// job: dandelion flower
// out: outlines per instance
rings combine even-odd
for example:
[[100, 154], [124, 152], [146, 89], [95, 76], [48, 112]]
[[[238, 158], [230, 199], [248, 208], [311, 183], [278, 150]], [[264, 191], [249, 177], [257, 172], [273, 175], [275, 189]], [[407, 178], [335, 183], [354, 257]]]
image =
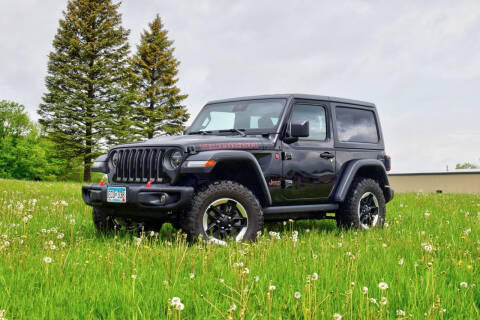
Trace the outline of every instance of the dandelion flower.
[[273, 291], [277, 288], [276, 287], [275, 285], [270, 285], [268, 289], [270, 290], [268, 291]]
[[258, 282], [260, 278], [258, 277], [260, 276], [255, 276], [255, 279], [254, 277], [255, 282]]
[[231, 313], [237, 309], [237, 307], [235, 303], [234, 302], [230, 308], [229, 308], [228, 312]]
[[184, 309], [184, 304], [180, 302], [179, 303], [175, 305], [175, 309], [179, 311], [185, 310]]
[[383, 248], [387, 248], [387, 244], [385, 243], [383, 243], [382, 246]]
[[385, 282], [380, 282], [378, 285], [381, 290], [387, 290], [389, 287], [387, 283]]
[[333, 315], [333, 319], [336, 320], [340, 320], [342, 319], [342, 315], [338, 313], [334, 313]]
[[57, 239], [60, 239], [64, 238], [64, 234], [63, 233], [59, 233], [57, 236]]
[[297, 291], [297, 292], [294, 293], [294, 297], [297, 299], [300, 299], [301, 297], [301, 293]]
[[225, 282], [223, 278], [220, 278], [219, 281], [220, 283], [224, 283]]
[[163, 283], [164, 286], [168, 286], [168, 281], [166, 280], [164, 280]]
[[398, 310], [396, 310], [396, 314], [397, 316], [404, 317], [406, 314], [406, 312], [400, 309]]
[[340, 242], [336, 244], [338, 245], [339, 249], [340, 248], [344, 245]]
[[136, 274], [133, 274], [132, 273], [131, 278], [135, 280], [137, 277], [137, 275]]
[[190, 273], [189, 277], [190, 279], [194, 279], [195, 278], [195, 274], [194, 273]]
[[369, 301], [374, 304], [377, 304], [377, 300], [374, 298], [369, 298]]
[[388, 299], [385, 297], [381, 297], [380, 304], [385, 305], [388, 303]]
[[176, 306], [177, 304], [181, 303], [181, 301], [179, 297], [173, 297], [171, 300], [171, 304], [172, 306]]
[[461, 282], [460, 285], [460, 287], [465, 288], [469, 287], [468, 286], [467, 282]]
[[47, 263], [48, 264], [52, 262], [52, 259], [49, 257], [44, 257], [44, 259], [43, 259], [45, 263]]
[[245, 268], [243, 272], [245, 274], [249, 274], [249, 272], [250, 272], [248, 268]]
[[317, 281], [318, 279], [318, 275], [315, 271], [312, 275], [312, 280]]
[[399, 265], [403, 265], [404, 264], [404, 260], [402, 257], [398, 262]]
[[425, 244], [424, 249], [426, 252], [431, 252], [433, 249], [434, 248], [430, 245], [426, 245]]
[[369, 294], [368, 293], [368, 287], [364, 286], [363, 288], [362, 286], [362, 293], [365, 295]]

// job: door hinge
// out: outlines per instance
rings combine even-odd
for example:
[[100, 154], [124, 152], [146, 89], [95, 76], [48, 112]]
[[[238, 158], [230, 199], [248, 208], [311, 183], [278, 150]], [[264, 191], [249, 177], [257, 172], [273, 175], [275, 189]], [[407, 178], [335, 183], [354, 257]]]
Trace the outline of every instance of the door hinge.
[[292, 160], [293, 156], [294, 155], [290, 152], [282, 152], [282, 160]]

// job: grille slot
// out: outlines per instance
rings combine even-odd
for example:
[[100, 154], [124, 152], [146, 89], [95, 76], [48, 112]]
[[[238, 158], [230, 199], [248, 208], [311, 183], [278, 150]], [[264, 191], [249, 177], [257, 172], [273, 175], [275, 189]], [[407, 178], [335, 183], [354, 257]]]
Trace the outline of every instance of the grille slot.
[[161, 148], [149, 147], [143, 148], [125, 148], [117, 149], [118, 155], [118, 162], [113, 179], [116, 182], [125, 182], [136, 183], [152, 181], [155, 182], [163, 182], [163, 176], [162, 157], [163, 153]]

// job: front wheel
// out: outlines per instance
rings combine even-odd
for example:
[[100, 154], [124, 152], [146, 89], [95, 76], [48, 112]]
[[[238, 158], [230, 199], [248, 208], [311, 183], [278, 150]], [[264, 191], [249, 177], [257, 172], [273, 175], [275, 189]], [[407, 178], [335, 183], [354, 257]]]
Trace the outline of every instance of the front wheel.
[[360, 178], [355, 179], [347, 196], [336, 215], [337, 225], [344, 228], [369, 229], [383, 226], [385, 220], [386, 210], [386, 204], [383, 192], [377, 181], [369, 178]]
[[197, 193], [193, 199], [190, 209], [186, 211], [183, 221], [183, 228], [188, 234], [190, 239], [196, 239], [200, 236], [210, 242], [221, 244], [226, 244], [226, 240], [242, 241], [255, 240], [258, 232], [262, 230], [263, 224], [263, 218], [262, 209], [257, 198], [249, 189], [238, 183], [230, 181], [219, 181], [209, 185], [205, 190]]

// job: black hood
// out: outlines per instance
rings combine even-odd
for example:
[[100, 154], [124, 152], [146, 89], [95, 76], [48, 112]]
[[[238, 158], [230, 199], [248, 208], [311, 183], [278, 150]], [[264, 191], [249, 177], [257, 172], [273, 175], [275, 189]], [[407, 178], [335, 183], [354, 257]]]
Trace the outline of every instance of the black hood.
[[164, 136], [155, 138], [142, 142], [119, 145], [111, 149], [130, 147], [141, 147], [154, 146], [169, 147], [179, 147], [185, 150], [189, 147], [194, 147], [196, 151], [221, 150], [226, 150], [271, 149], [273, 146], [273, 137], [253, 136], [229, 135], [184, 135], [180, 136]]

